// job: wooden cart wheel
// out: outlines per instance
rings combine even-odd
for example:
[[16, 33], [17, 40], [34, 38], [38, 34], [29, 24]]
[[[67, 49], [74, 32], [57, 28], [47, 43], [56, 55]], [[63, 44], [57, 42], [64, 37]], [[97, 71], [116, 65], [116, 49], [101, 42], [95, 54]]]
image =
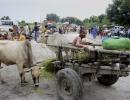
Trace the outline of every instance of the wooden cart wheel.
[[57, 76], [57, 94], [58, 100], [83, 100], [83, 85], [80, 78], [77, 73], [73, 70], [69, 68], [65, 68], [67, 69], [63, 69], [59, 71], [58, 72], [56, 76]]
[[97, 78], [99, 82], [100, 83], [106, 86], [108, 86], [112, 85], [118, 81], [119, 77], [120, 76], [114, 75], [100, 75], [102, 76], [98, 77]]

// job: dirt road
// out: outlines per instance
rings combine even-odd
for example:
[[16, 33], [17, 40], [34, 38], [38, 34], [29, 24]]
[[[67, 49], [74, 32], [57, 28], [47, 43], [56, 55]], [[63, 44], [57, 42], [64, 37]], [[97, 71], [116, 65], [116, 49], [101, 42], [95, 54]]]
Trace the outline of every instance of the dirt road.
[[[41, 78], [40, 81], [40, 87], [37, 89], [34, 88], [33, 85], [30, 74], [28, 73], [26, 74], [28, 83], [23, 87], [20, 86], [20, 80], [18, 76], [18, 72], [17, 71], [16, 66], [10, 66], [8, 67], [3, 69], [2, 71], [2, 75], [6, 82], [7, 83], [1, 84], [0, 85], [0, 100], [57, 100], [56, 97], [56, 84], [55, 80], [49, 80]], [[101, 85], [96, 81], [89, 83], [85, 83], [84, 86], [84, 93], [85, 97], [84, 100], [130, 100], [130, 81], [130, 77], [126, 77], [128, 78], [120, 78], [118, 82], [112, 86], [110, 87], [106, 87]]]

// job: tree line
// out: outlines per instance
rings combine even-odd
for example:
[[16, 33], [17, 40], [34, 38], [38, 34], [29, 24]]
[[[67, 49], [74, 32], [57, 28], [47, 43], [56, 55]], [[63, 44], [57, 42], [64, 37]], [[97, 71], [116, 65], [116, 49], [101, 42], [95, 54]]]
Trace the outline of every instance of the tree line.
[[56, 22], [60, 21], [58, 22], [66, 22], [66, 21], [70, 23], [74, 23], [78, 25], [83, 25], [87, 27], [91, 27], [95, 25], [101, 26], [106, 25], [113, 25], [111, 24], [117, 25], [130, 26], [130, 0], [113, 0], [112, 4], [109, 4], [108, 8], [106, 9], [106, 13], [104, 14], [102, 14], [98, 16], [91, 16], [90, 18], [86, 18], [82, 21], [79, 19], [75, 17], [69, 17], [61, 18], [60, 20], [59, 16], [58, 16], [55, 14], [49, 14], [47, 15], [47, 19], [52, 18], [52, 20], [56, 21]]
[[118, 24], [126, 26], [130, 26], [130, 0], [113, 0], [113, 4], [110, 4], [106, 11], [108, 18], [110, 21], [116, 24]]

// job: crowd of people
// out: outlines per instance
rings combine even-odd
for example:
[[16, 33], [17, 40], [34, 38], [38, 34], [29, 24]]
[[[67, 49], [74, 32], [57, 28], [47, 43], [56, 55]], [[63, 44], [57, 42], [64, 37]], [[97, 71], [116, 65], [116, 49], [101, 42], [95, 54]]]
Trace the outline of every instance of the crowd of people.
[[100, 36], [102, 38], [106, 36], [112, 36], [125, 37], [130, 38], [130, 28], [125, 28], [122, 26], [117, 26], [107, 27], [107, 26], [100, 28], [102, 27], [95, 26], [89, 29], [89, 33], [92, 34], [92, 35], [94, 39], [98, 36]]
[[24, 25], [26, 26], [21, 26], [13, 25], [12, 28], [10, 28], [8, 32], [5, 33], [4, 31], [4, 34], [0, 34], [0, 40], [6, 40], [19, 41], [23, 41], [27, 39], [31, 39], [32, 35], [33, 32], [34, 34], [34, 38], [37, 42], [37, 38], [39, 34], [39, 25], [38, 27], [37, 23], [36, 21], [33, 29], [30, 28], [29, 24]]
[[21, 41], [26, 40], [26, 35], [23, 31], [23, 27], [20, 27], [19, 31], [18, 28], [18, 27], [14, 25], [12, 29], [9, 29], [9, 32], [3, 33], [5, 34], [0, 34], [0, 40], [8, 40], [17, 41]]
[[27, 24], [24, 26], [13, 25], [12, 28], [10, 28], [8, 32], [0, 34], [0, 40], [13, 40], [22, 41], [27, 39], [32, 38], [36, 41], [38, 41], [39, 36], [42, 34], [47, 38], [49, 35], [50, 34], [54, 34], [52, 33], [59, 32], [60, 34], [64, 34], [70, 32], [75, 32], [79, 31], [79, 26], [78, 26], [67, 24], [64, 25], [64, 24], [59, 27], [57, 26], [52, 28], [51, 29], [49, 25], [45, 25], [39, 24], [36, 22], [35, 22], [33, 27], [28, 24]]
[[[55, 32], [59, 32], [60, 34], [64, 34], [70, 32], [77, 32], [81, 33], [80, 26], [78, 26], [67, 24], [63, 25], [57, 28], [57, 27], [52, 29], [47, 25], [41, 25], [39, 26], [37, 22], [35, 22], [33, 27], [30, 27], [29, 24], [24, 25], [26, 26], [21, 26], [13, 25], [13, 27], [8, 30], [10, 31], [4, 34], [0, 34], [0, 40], [8, 40], [19, 41], [23, 41], [27, 39], [32, 39], [32, 38], [36, 41], [38, 41], [39, 36], [42, 34], [46, 37], [46, 42], [47, 40], [47, 39], [49, 35], [49, 34], [53, 34]], [[116, 27], [118, 26], [110, 27], [105, 27], [107, 26], [100, 28], [102, 27], [95, 26], [89, 29], [85, 28], [86, 32], [92, 35], [94, 40], [97, 36], [100, 36], [101, 38], [105, 36], [112, 35], [120, 36], [125, 37], [129, 37], [130, 39], [130, 29], [126, 29], [123, 27]]]

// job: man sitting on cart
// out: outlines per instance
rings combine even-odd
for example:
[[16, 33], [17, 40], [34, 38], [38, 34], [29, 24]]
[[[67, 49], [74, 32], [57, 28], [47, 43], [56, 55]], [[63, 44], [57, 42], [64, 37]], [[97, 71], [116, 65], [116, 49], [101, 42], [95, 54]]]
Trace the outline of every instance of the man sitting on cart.
[[88, 48], [87, 43], [82, 40], [86, 38], [87, 31], [84, 29], [80, 29], [79, 36], [78, 36], [74, 39], [72, 44], [77, 47], [82, 48]]

